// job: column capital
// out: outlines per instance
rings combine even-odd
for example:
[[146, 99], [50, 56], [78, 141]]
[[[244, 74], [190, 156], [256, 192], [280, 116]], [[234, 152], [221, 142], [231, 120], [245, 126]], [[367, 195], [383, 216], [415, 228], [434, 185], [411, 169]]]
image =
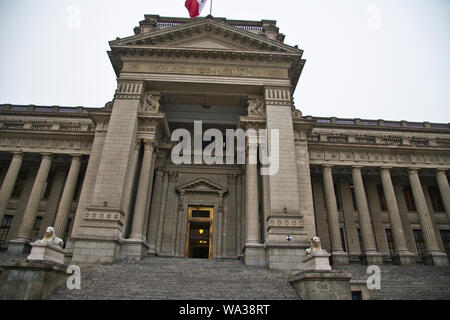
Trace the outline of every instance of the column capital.
[[51, 153], [41, 153], [43, 159], [52, 159], [54, 155]]
[[154, 151], [155, 150], [157, 146], [155, 142], [153, 141], [155, 140], [149, 139], [143, 139], [144, 147], [145, 151], [146, 150]]
[[450, 169], [448, 168], [436, 168], [435, 170], [438, 172], [444, 172], [444, 173]]
[[380, 170], [389, 170], [393, 168], [392, 166], [382, 166], [381, 165]]
[[336, 166], [333, 164], [322, 164], [322, 167], [325, 168], [330, 168], [330, 169]]
[[82, 155], [83, 154], [70, 154], [70, 156], [74, 159], [81, 159]]
[[13, 151], [10, 153], [14, 156], [23, 156], [24, 154], [22, 150], [18, 151]]
[[422, 168], [418, 167], [408, 167], [408, 171], [411, 173], [412, 172], [416, 172], [416, 173]]
[[365, 167], [361, 165], [352, 165], [352, 170], [360, 170]]

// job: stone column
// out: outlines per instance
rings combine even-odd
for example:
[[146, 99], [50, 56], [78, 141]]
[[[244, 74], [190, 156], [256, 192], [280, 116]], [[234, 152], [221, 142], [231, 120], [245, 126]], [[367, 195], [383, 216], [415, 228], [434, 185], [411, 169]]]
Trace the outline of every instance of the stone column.
[[81, 155], [72, 155], [72, 161], [64, 188], [63, 193], [60, 200], [59, 206], [54, 225], [55, 231], [56, 236], [62, 238], [66, 227], [70, 210], [78, 179], [81, 165]]
[[248, 265], [265, 265], [265, 260], [263, 259], [264, 251], [263, 247], [260, 243], [259, 211], [258, 192], [258, 180], [257, 155], [257, 136], [255, 130], [255, 135], [249, 134], [247, 141], [246, 168], [245, 170], [246, 178], [246, 230], [247, 228], [245, 246], [245, 263]]
[[154, 163], [154, 153], [156, 145], [150, 140], [144, 140], [144, 152], [141, 167], [138, 185], [135, 202], [134, 212], [131, 227], [131, 233], [129, 239], [126, 239], [121, 250], [121, 254], [134, 257], [137, 261], [144, 255], [145, 255], [149, 248], [146, 238], [147, 227], [146, 223], [149, 212], [150, 201], [152, 192]]
[[332, 173], [332, 166], [328, 165], [323, 165], [323, 179], [325, 198], [327, 210], [327, 215], [330, 238], [330, 246], [333, 262], [333, 264], [337, 265], [348, 264], [349, 262], [348, 255], [343, 251], [339, 225], [339, 220], [334, 187]]
[[22, 164], [23, 158], [23, 152], [14, 152], [13, 157], [1, 188], [0, 191], [0, 224], [2, 223], [4, 215], [6, 211], [8, 203], [12, 193]]
[[250, 164], [247, 160], [246, 167], [246, 187], [247, 201], [246, 205], [247, 221], [247, 235], [246, 244], [260, 244], [259, 212], [258, 201], [258, 173], [257, 164]]
[[384, 193], [390, 221], [394, 244], [394, 252], [393, 259], [394, 263], [402, 265], [409, 265], [415, 263], [415, 255], [408, 250], [406, 242], [405, 236], [399, 211], [394, 189], [393, 186], [390, 173], [390, 167], [382, 167], [380, 170], [383, 189]]
[[[448, 181], [446, 174], [447, 169], [437, 169], [436, 172], [437, 180], [442, 200], [443, 200], [445, 209], [448, 216], [449, 224], [450, 222], [450, 189]], [[0, 213], [1, 215], [1, 210]]]
[[417, 210], [417, 212], [424, 237], [425, 249], [424, 264], [431, 264], [439, 266], [448, 265], [448, 260], [447, 255], [440, 250], [431, 218], [426, 202], [418, 172], [418, 168], [409, 168], [409, 178], [413, 195]]
[[52, 154], [42, 154], [42, 158], [39, 170], [36, 177], [25, 211], [16, 240], [16, 242], [20, 242], [24, 243], [29, 241], [31, 236], [32, 231], [35, 221], [39, 206], [45, 186], [48, 176], [50, 170], [51, 164]]
[[145, 146], [143, 159], [140, 174], [139, 182], [138, 186], [135, 206], [130, 239], [144, 241], [144, 224], [146, 212], [148, 205], [148, 201], [151, 197], [152, 185], [153, 177], [153, 173], [151, 169], [153, 164], [153, 156], [155, 145], [149, 141], [144, 141]]
[[377, 253], [377, 249], [372, 224], [363, 182], [361, 172], [361, 166], [352, 166], [352, 173], [355, 195], [356, 201], [359, 217], [359, 221], [363, 246], [362, 259], [362, 263], [366, 263], [370, 265], [383, 263], [381, 254]]

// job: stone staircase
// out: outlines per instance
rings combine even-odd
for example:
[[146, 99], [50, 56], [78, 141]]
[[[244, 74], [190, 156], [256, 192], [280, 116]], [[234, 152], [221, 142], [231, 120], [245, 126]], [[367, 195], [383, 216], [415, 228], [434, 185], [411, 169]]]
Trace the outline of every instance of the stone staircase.
[[[380, 266], [381, 274], [381, 290], [371, 290], [372, 300], [450, 300], [450, 267], [441, 267], [427, 266], [419, 263], [417, 265], [411, 266], [384, 265]], [[351, 264], [347, 266], [336, 266], [332, 269], [346, 271], [352, 273], [352, 282], [357, 281], [365, 283], [370, 275], [366, 273], [367, 266], [356, 264]]]
[[294, 289], [289, 283], [287, 273], [273, 272], [267, 269], [245, 266], [241, 260], [213, 260], [148, 257], [138, 263], [120, 262], [113, 265], [96, 265], [81, 268], [81, 290], [70, 291], [64, 284], [51, 295], [51, 300], [69, 300], [73, 299], [92, 300], [124, 299], [129, 300], [213, 300], [217, 299], [230, 300], [255, 300], [300, 299]]

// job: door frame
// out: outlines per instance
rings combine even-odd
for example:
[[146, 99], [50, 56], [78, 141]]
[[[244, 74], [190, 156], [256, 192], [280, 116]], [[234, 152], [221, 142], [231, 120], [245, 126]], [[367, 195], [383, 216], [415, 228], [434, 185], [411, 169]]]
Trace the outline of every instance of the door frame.
[[[212, 258], [213, 247], [213, 243], [214, 217], [215, 210], [214, 206], [190, 205], [188, 205], [188, 216], [186, 226], [185, 254], [185, 258], [188, 258], [189, 254], [189, 250], [190, 226], [191, 222], [208, 222], [210, 226], [209, 235], [209, 252], [208, 259]], [[209, 218], [192, 217], [192, 212], [195, 210], [209, 211], [210, 213]]]

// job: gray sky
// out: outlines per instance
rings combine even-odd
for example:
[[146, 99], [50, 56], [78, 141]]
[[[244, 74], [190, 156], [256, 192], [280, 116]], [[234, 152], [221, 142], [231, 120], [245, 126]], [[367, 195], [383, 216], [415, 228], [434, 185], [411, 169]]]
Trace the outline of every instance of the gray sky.
[[[296, 107], [306, 115], [377, 119], [441, 122], [450, 123], [450, 0], [286, 0], [282, 1], [250, 0], [213, 0], [213, 16], [251, 20], [274, 19], [286, 37], [285, 43], [302, 48], [307, 62], [295, 94]], [[183, 0], [130, 0], [126, 1], [106, 0], [0, 0], [0, 103], [100, 107], [112, 99], [116, 86], [115, 75], [107, 55], [108, 40], [133, 35], [133, 29], [146, 14], [188, 17]], [[209, 14], [209, 3], [201, 15]]]

